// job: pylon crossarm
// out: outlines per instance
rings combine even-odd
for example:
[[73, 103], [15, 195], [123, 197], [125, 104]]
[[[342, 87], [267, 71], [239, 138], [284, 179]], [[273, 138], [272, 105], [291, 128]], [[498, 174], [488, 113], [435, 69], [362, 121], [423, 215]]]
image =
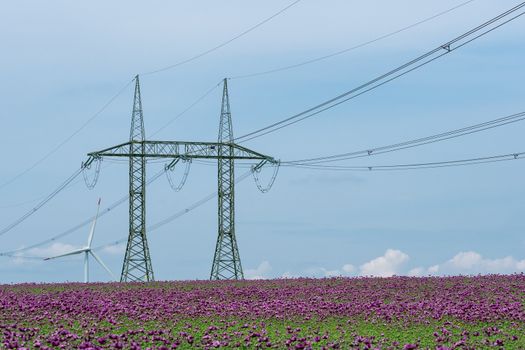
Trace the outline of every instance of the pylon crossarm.
[[[131, 141], [96, 152], [89, 153], [88, 156], [95, 157], [135, 157], [158, 158], [175, 158], [198, 159], [220, 159], [257, 160], [265, 160], [274, 162], [273, 158], [251, 150], [233, 143], [203, 142], [166, 141]], [[139, 149], [143, 152], [138, 152], [131, 150], [131, 145], [144, 145]], [[231, 148], [232, 152], [225, 153], [220, 154], [220, 149], [225, 147]]]
[[[235, 155], [245, 153], [245, 154], [249, 154], [256, 157], [250, 158], [251, 159], [264, 160], [272, 162], [274, 162], [274, 158], [269, 156], [264, 155], [242, 146], [238, 145], [234, 143], [223, 143], [223, 145], [230, 145], [233, 147]], [[240, 159], [237, 157], [235, 157], [235, 159]]]

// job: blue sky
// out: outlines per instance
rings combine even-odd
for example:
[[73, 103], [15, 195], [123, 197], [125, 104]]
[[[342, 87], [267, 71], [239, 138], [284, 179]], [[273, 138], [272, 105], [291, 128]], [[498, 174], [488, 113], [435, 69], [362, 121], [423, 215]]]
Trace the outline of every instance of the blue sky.
[[[523, 212], [525, 162], [519, 160], [488, 165], [398, 172], [335, 172], [282, 168], [271, 192], [262, 195], [250, 177], [236, 187], [236, 230], [246, 277], [480, 273], [525, 271], [525, 246]], [[75, 131], [136, 74], [161, 68], [197, 54], [230, 38], [286, 6], [291, 1], [268, 1], [257, 3], [192, 1], [116, 2], [22, 1], [5, 4], [0, 14], [2, 123], [3, 164], [1, 184], [35, 163]], [[414, 73], [306, 121], [247, 143], [248, 147], [281, 159], [297, 159], [364, 149], [437, 133], [523, 111], [525, 49], [523, 45], [524, 19], [519, 19]], [[147, 135], [162, 127], [223, 78], [262, 71], [320, 56], [365, 42], [458, 5], [461, 1], [330, 1], [303, 0], [276, 18], [226, 46], [186, 65], [140, 78]], [[518, 3], [514, 1], [477, 0], [453, 12], [379, 42], [339, 56], [291, 70], [250, 78], [229, 81], [234, 134], [241, 135], [307, 108], [354, 87], [441, 44]], [[27, 211], [78, 168], [87, 153], [128, 140], [133, 93], [131, 85], [99, 117], [38, 166], [0, 191], [0, 221], [3, 228]], [[156, 279], [208, 279], [217, 230], [215, 199], [148, 235]], [[127, 193], [127, 165], [105, 162], [96, 188], [89, 191], [82, 182], [75, 183], [18, 227], [0, 237], [2, 252], [27, 246], [58, 234], [94, 214], [98, 196], [108, 205]], [[518, 123], [494, 130], [405, 151], [347, 162], [353, 165], [383, 164], [437, 161], [525, 151], [523, 143], [524, 124]], [[148, 223], [154, 224], [216, 190], [216, 168], [194, 163], [183, 191], [172, 192], [165, 177], [148, 186]], [[0, 282], [73, 281], [82, 280], [82, 261], [74, 258], [47, 262], [0, 257]], [[161, 132], [155, 139], [214, 141], [217, 137], [220, 108], [220, 89], [215, 89], [208, 97]], [[103, 245], [127, 235], [127, 208], [125, 204], [99, 221], [93, 245]], [[89, 231], [86, 227], [54, 243], [26, 253], [36, 255], [48, 255], [83, 245]], [[124, 247], [115, 246], [99, 252], [116, 274], [120, 273]], [[93, 264], [92, 279], [109, 280], [104, 271]], [[157, 162], [147, 169], [150, 176], [163, 167]]]

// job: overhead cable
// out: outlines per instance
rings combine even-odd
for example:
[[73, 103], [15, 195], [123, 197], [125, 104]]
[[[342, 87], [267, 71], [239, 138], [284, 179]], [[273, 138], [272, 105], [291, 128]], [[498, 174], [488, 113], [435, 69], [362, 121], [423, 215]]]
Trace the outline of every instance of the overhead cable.
[[306, 110], [274, 123], [241, 136], [235, 139], [236, 142], [241, 143], [272, 133], [283, 128], [294, 124], [328, 110], [388, 83], [436, 60], [460, 48], [481, 37], [506, 24], [523, 15], [525, 12], [514, 13], [525, 7], [525, 1], [518, 5], [489, 20], [469, 31], [402, 65], [361, 85]]
[[35, 168], [55, 153], [85, 128], [104, 111], [120, 96], [133, 81], [132, 79], [125, 85], [112, 97], [94, 114], [89, 118], [76, 130], [56, 146], [50, 151], [43, 156], [30, 166], [13, 177], [9, 180], [1, 184], [0, 185], [0, 189], [1, 189], [12, 183], [26, 174]]
[[350, 166], [326, 165], [314, 165], [297, 163], [291, 164], [281, 164], [283, 166], [312, 169], [315, 170], [350, 171], [387, 171], [410, 170], [422, 169], [439, 168], [472, 165], [508, 161], [520, 159], [524, 159], [525, 152], [517, 152], [508, 154], [481, 157], [466, 159], [442, 161], [438, 162], [416, 163], [404, 164], [382, 165]]
[[[25, 247], [18, 249], [0, 253], [0, 257], [13, 257], [26, 258], [26, 255], [21, 255], [22, 252], [50, 243], [66, 236], [82, 227], [86, 226], [91, 223], [94, 217], [91, 217], [80, 224], [62, 233], [44, 241]], [[217, 197], [217, 192], [213, 192], [187, 207], [152, 225], [147, 228], [147, 232], [152, 232], [169, 223], [212, 200], [212, 199]], [[102, 245], [92, 249], [95, 250], [100, 250], [104, 248], [120, 244], [126, 242], [128, 238], [123, 236], [122, 238], [107, 244]], [[108, 213], [112, 209], [126, 201], [129, 196], [127, 196], [122, 198], [101, 212], [99, 216], [100, 217]], [[235, 183], [239, 183], [249, 177], [252, 171], [251, 170], [236, 178]], [[156, 180], [165, 172], [163, 171], [154, 176], [149, 182], [150, 183]], [[29, 258], [41, 259], [43, 257], [34, 257], [30, 256]]]
[[358, 151], [349, 152], [326, 156], [288, 161], [283, 161], [282, 164], [292, 164], [299, 163], [312, 165], [339, 161], [352, 159], [371, 156], [425, 145], [455, 138], [472, 134], [518, 122], [525, 120], [525, 112], [518, 113], [477, 124], [437, 134], [410, 140], [379, 147], [370, 148]]
[[[217, 197], [217, 192], [215, 192], [210, 194], [195, 202], [189, 206], [150, 226], [145, 230], [148, 232], [152, 232], [173, 221], [177, 219], [195, 209], [203, 205], [213, 199]], [[124, 237], [111, 243], [102, 245], [95, 248], [92, 250], [98, 250], [103, 249], [107, 247], [121, 244], [127, 241], [127, 237]], [[252, 172], [252, 169], [237, 178], [235, 181], [236, 184], [244, 180], [249, 177]]]
[[10, 231], [28, 218], [36, 212], [52, 199], [73, 181], [76, 177], [80, 175], [83, 169], [81, 168], [76, 171], [65, 181], [61, 184], [52, 192], [48, 195], [34, 207], [19, 218], [7, 226], [0, 230], [0, 237]]
[[[13, 208], [24, 206], [28, 204], [36, 202], [45, 198], [48, 195], [41, 195], [41, 196], [34, 198], [33, 199], [8, 205], [4, 205], [0, 206], [0, 209]], [[76, 184], [81, 182], [82, 181], [84, 180], [80, 179], [78, 180], [73, 182], [69, 184], [66, 188], [70, 188]]]
[[[48, 195], [43, 195], [33, 199], [13, 204], [0, 206], [0, 208], [13, 208], [18, 207], [32, 203], [36, 202], [46, 197]], [[72, 182], [67, 186], [63, 189], [65, 190], [68, 189], [81, 182], [86, 181], [83, 179], [79, 179], [77, 180]], [[106, 169], [110, 166], [111, 166], [111, 164], [109, 165], [105, 165], [102, 167], [101, 165], [101, 168]]]
[[174, 117], [169, 121], [149, 136], [152, 137], [159, 133], [163, 130], [167, 128], [169, 126], [176, 120], [185, 114], [194, 107], [198, 104], [214, 91], [222, 82], [222, 80], [209, 89], [185, 109]]
[[442, 16], [477, 0], [469, 0], [439, 13], [389, 33], [380, 36], [370, 40], [336, 52], [307, 60], [294, 64], [284, 66], [268, 70], [234, 76], [229, 79], [242, 79], [275, 73], [296, 68], [317, 62], [350, 52], [388, 38], [400, 33], [408, 30]]
[[172, 69], [180, 66], [195, 60], [206, 55], [215, 51], [225, 46], [247, 34], [261, 26], [284, 12], [301, 1], [302, 0], [295, 0], [290, 4], [280, 10], [269, 17], [258, 23], [252, 26], [246, 30], [238, 34], [224, 42], [200, 53], [178, 62], [159, 69], [140, 74], [144, 76], [154, 74]]
[[[80, 223], [68, 229], [63, 232], [52, 237], [29, 246], [27, 246], [17, 249], [0, 253], [0, 256], [18, 256], [18, 254], [31, 249], [36, 248], [55, 241], [59, 239], [67, 236], [92, 223], [95, 217], [93, 216], [88, 218]], [[100, 211], [98, 217], [104, 216], [110, 212], [117, 207], [123, 204], [129, 199], [129, 194], [121, 198], [110, 205], [104, 209]], [[148, 185], [152, 183], [162, 176], [165, 170], [162, 170], [154, 175], [154, 176], [145, 183]]]

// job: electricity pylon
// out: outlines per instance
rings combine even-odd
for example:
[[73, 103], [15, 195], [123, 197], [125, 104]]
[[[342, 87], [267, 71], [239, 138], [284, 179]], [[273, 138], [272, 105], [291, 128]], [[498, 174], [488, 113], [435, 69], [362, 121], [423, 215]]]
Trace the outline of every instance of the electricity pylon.
[[105, 157], [122, 157], [129, 158], [130, 207], [129, 214], [129, 235], [120, 282], [135, 281], [153, 282], [154, 278], [147, 241], [146, 228], [146, 198], [145, 185], [146, 159], [151, 158], [164, 158], [171, 159], [170, 167], [176, 160], [207, 159], [218, 159], [218, 171], [219, 223], [217, 244], [210, 279], [243, 279], [243, 274], [235, 236], [234, 221], [234, 160], [254, 160], [259, 162], [256, 169], [269, 162], [277, 164], [276, 160], [269, 156], [254, 151], [234, 143], [228, 94], [227, 82], [225, 78], [222, 102], [220, 128], [218, 142], [156, 141], [145, 140], [144, 125], [139, 82], [140, 77], [136, 76], [135, 92], [132, 119], [130, 141], [99, 151], [88, 153], [89, 159], [84, 163], [89, 164], [95, 159], [101, 159]]
[[147, 242], [145, 220], [146, 212], [146, 160], [144, 156], [144, 147], [145, 133], [139, 79], [137, 74], [136, 79], [130, 136], [129, 153], [129, 233], [126, 251], [121, 276], [121, 282], [132, 281], [142, 281], [146, 282], [154, 280], [154, 276]]
[[135, 94], [133, 98], [133, 111], [131, 117], [131, 129], [129, 135], [129, 152], [131, 155], [129, 158], [129, 230], [128, 241], [120, 278], [120, 282], [149, 282], [155, 279], [151, 265], [151, 259], [149, 255], [148, 240], [146, 236], [146, 158], [140, 155], [144, 153], [144, 121], [144, 117], [142, 111], [142, 100], [140, 94], [140, 85], [138, 74], [135, 78]]
[[210, 280], [229, 279], [244, 279], [235, 233], [234, 186], [234, 163], [233, 132], [228, 90], [227, 83], [227, 79], [224, 79], [222, 102], [218, 141], [222, 145], [219, 147], [218, 170], [218, 236], [212, 266]]

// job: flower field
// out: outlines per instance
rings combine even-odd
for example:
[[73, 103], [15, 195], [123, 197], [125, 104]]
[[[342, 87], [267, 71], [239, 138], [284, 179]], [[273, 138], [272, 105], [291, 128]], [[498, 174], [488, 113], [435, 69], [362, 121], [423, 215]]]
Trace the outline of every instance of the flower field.
[[254, 281], [219, 281], [159, 282], [148, 284], [127, 284], [111, 283], [89, 284], [29, 284], [0, 286], [0, 307], [1, 349], [188, 349], [192, 348], [211, 349], [217, 348], [338, 349], [474, 349], [484, 348], [525, 349], [525, 274], [507, 276], [445, 277], [412, 278], [408, 277], [376, 278], [291, 279]]

